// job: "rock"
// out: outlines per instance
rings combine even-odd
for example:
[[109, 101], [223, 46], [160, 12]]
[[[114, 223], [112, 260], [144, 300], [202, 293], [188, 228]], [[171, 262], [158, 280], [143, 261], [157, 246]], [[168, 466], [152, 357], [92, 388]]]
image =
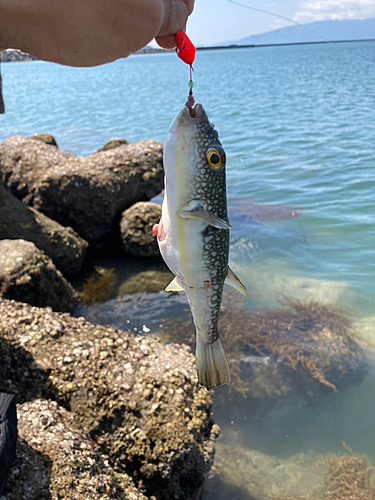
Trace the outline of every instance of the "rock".
[[143, 271], [130, 277], [119, 287], [119, 296], [129, 295], [137, 293], [155, 293], [166, 288], [169, 283], [174, 279], [174, 276], [166, 266], [164, 270], [153, 270]]
[[32, 243], [24, 240], [8, 240], [0, 240], [0, 294], [4, 297], [43, 307], [49, 306], [58, 311], [72, 311], [78, 304], [78, 297], [70, 284], [55, 267], [51, 259], [47, 256]]
[[[331, 394], [339, 389], [344, 389], [347, 385], [361, 382], [369, 370], [369, 366], [365, 352], [355, 338], [353, 324], [344, 311], [335, 305], [328, 305], [315, 301], [302, 301], [285, 297], [279, 303], [285, 307], [278, 309], [264, 309], [256, 311], [248, 311], [242, 298], [237, 292], [227, 292], [223, 295], [223, 300], [218, 327], [230, 365], [231, 373], [231, 390], [239, 394], [232, 399], [242, 405], [244, 396], [251, 407], [256, 399], [280, 398], [290, 394], [298, 394], [308, 399], [315, 395]], [[181, 315], [177, 318], [161, 320], [163, 335], [169, 336], [169, 341], [195, 345], [195, 329], [191, 317], [185, 321]], [[227, 388], [223, 388], [219, 393], [222, 398], [222, 404], [226, 404]]]
[[[14, 357], [24, 350], [48, 376], [51, 385], [40, 388], [54, 394], [54, 398], [70, 410], [89, 432], [100, 448], [100, 452], [117, 474], [126, 474], [132, 478], [147, 498], [153, 497], [158, 500], [198, 500], [202, 491], [202, 482], [213, 461], [215, 441], [220, 429], [211, 420], [211, 393], [197, 386], [197, 381], [194, 357], [188, 348], [171, 344], [165, 345], [156, 340], [109, 327], [90, 324], [82, 318], [74, 318], [67, 314], [55, 313], [47, 309], [41, 309], [0, 298], [0, 332], [8, 346], [14, 346]], [[19, 391], [25, 391], [22, 383]], [[3, 384], [0, 378], [0, 391]]]
[[124, 145], [128, 145], [129, 143], [125, 139], [117, 138], [113, 138], [106, 143], [93, 154], [103, 151], [107, 151], [118, 147], [119, 146]]
[[37, 133], [32, 136], [29, 138], [43, 142], [48, 145], [52, 145], [53, 146], [58, 147], [55, 139], [51, 134]]
[[48, 255], [53, 261], [56, 266], [63, 274], [70, 275], [76, 274], [80, 271], [86, 251], [88, 245], [86, 241], [79, 237], [77, 233], [70, 228], [62, 226], [36, 210], [23, 203], [14, 196], [0, 183], [0, 239], [22, 239], [33, 242], [37, 247]]
[[163, 189], [162, 144], [154, 141], [145, 141], [133, 144], [119, 146], [113, 149], [82, 158], [34, 140], [19, 136], [13, 136], [0, 143], [0, 178], [18, 198], [64, 226], [70, 226], [93, 247], [100, 247], [108, 240], [111, 229], [121, 212], [138, 201], [148, 200]]
[[148, 257], [159, 255], [159, 250], [156, 237], [152, 230], [154, 224], [159, 223], [161, 216], [161, 206], [151, 202], [139, 202], [123, 212], [120, 225], [122, 244], [125, 251], [135, 256]]
[[[16, 462], [9, 482], [4, 493], [6, 500], [65, 498], [73, 500], [115, 500], [119, 498], [117, 491], [119, 485], [110, 467], [103, 462], [97, 448], [84, 428], [70, 413], [53, 401], [39, 399], [21, 404], [17, 406], [19, 439]], [[126, 489], [127, 498], [131, 498], [132, 493], [136, 499], [147, 499], [135, 488], [131, 478], [127, 478], [129, 485]]]
[[[220, 500], [234, 499], [268, 500], [313, 500], [322, 498], [322, 490], [327, 469], [327, 455], [310, 453], [293, 453], [284, 457], [237, 445], [218, 443], [215, 463], [210, 474], [209, 485], [210, 497]], [[332, 498], [339, 500], [340, 497], [333, 496]]]

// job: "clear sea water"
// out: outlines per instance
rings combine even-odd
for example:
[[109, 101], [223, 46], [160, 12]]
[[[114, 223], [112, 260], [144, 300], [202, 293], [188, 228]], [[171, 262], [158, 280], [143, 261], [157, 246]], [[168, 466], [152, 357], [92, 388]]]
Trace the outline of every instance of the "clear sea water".
[[[373, 84], [375, 75], [375, 42], [364, 42], [198, 52], [195, 68], [195, 99], [203, 104], [220, 137], [227, 154], [228, 199], [231, 216], [231, 265], [253, 295], [248, 296], [247, 308], [275, 306], [283, 294], [343, 305], [353, 311], [356, 324], [375, 342], [375, 96]], [[90, 154], [112, 137], [122, 137], [131, 142], [147, 139], [165, 141], [170, 123], [186, 100], [188, 71], [174, 54], [135, 56], [96, 68], [82, 69], [64, 67], [39, 61], [2, 64], [2, 72], [7, 113], [0, 117], [0, 141], [14, 133], [29, 136], [36, 132], [46, 132], [54, 135], [61, 149], [80, 155]], [[293, 408], [294, 401], [283, 414], [272, 412], [260, 423], [244, 404], [244, 414], [235, 419], [231, 416], [229, 397], [225, 409], [214, 409], [214, 417], [221, 427], [214, 472], [207, 481], [205, 499], [266, 499], [268, 494], [306, 494], [312, 492], [314, 482], [306, 468], [311, 460], [323, 454], [341, 452], [343, 440], [357, 453], [365, 453], [375, 467], [375, 363], [371, 348], [366, 348], [372, 358], [370, 371], [363, 382], [332, 395], [318, 404]], [[118, 316], [107, 314], [105, 321], [124, 327]], [[157, 294], [157, 308], [163, 308], [164, 294]]]

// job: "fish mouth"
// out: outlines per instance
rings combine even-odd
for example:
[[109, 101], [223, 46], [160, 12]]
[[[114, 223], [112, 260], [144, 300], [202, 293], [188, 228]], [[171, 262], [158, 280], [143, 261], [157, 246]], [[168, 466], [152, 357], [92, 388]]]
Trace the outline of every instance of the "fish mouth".
[[199, 118], [202, 114], [203, 106], [199, 103], [196, 104], [191, 106], [186, 105], [187, 110], [188, 109], [190, 117], [193, 119]]

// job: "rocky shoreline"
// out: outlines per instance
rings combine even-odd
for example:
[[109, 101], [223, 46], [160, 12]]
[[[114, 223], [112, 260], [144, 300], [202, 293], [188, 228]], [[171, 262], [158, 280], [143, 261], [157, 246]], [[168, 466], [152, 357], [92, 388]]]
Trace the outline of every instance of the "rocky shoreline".
[[[211, 419], [212, 393], [198, 386], [194, 356], [195, 330], [182, 297], [171, 294], [166, 300], [163, 290], [173, 277], [160, 258], [152, 227], [160, 220], [161, 205], [149, 201], [163, 190], [162, 144], [151, 140], [132, 144], [116, 137], [88, 157], [78, 157], [60, 150], [53, 136], [38, 133], [30, 138], [13, 136], [0, 143], [0, 391], [16, 395], [19, 424], [17, 460], [1, 500], [71, 499], [194, 500], [202, 499], [204, 478], [212, 467], [219, 428]], [[352, 320], [338, 306], [284, 298], [280, 308], [249, 312], [243, 299], [226, 291], [223, 297], [219, 327], [231, 367], [232, 385], [217, 392], [214, 403], [220, 411], [230, 403], [229, 414], [256, 414], [260, 422], [272, 413], [307, 404], [363, 380], [369, 368], [364, 349], [357, 343]], [[146, 335], [155, 322], [165, 343]], [[127, 262], [129, 275], [118, 277], [118, 262]], [[168, 303], [172, 314], [161, 315], [161, 299]], [[104, 265], [92, 265], [93, 258], [105, 254]], [[119, 328], [105, 325], [121, 317]]]
[[[4, 239], [0, 260], [0, 292], [4, 298], [22, 300], [38, 307], [49, 306], [58, 311], [72, 311], [77, 305], [78, 295], [71, 288], [69, 300], [56, 300], [53, 293], [46, 293], [46, 287], [55, 290], [56, 296], [63, 297], [70, 286], [66, 280], [80, 272], [87, 252], [94, 252], [110, 243], [119, 246], [120, 242], [128, 255], [148, 257], [159, 255], [152, 226], [160, 220], [160, 205], [146, 201], [160, 193], [163, 187], [162, 144], [154, 141], [145, 141], [131, 145], [121, 139], [113, 139], [89, 157], [78, 157], [60, 150], [53, 137], [47, 134], [38, 134], [30, 138], [15, 136], [4, 140], [0, 146], [0, 241]], [[28, 262], [36, 262], [29, 270]]]
[[[141, 495], [133, 498], [180, 499], [199, 499], [204, 476], [212, 466], [215, 439], [220, 431], [210, 418], [211, 396], [206, 390], [197, 386], [194, 358], [189, 348], [162, 344], [158, 341], [108, 327], [90, 324], [82, 318], [74, 318], [66, 313], [55, 313], [49, 308], [37, 308], [14, 301], [0, 299], [0, 348], [3, 361], [0, 368], [0, 391], [14, 393], [17, 397], [21, 447], [14, 471], [6, 491], [6, 499], [43, 498], [39, 496], [23, 496], [30, 486], [19, 471], [28, 466], [28, 454], [51, 463], [48, 474], [39, 485], [35, 485], [31, 476], [32, 488], [49, 487], [53, 498], [85, 498], [86, 485], [91, 484], [92, 494], [90, 498], [123, 498], [118, 492], [125, 492], [125, 498], [131, 498], [126, 490], [138, 488]], [[76, 456], [75, 465], [68, 459], [70, 452]], [[103, 481], [107, 483], [107, 492], [102, 491]], [[64, 436], [62, 449], [58, 435]]]
[[165, 345], [156, 340], [113, 328], [95, 325], [70, 315], [82, 298], [68, 281], [81, 270], [87, 251], [93, 252], [112, 241], [121, 241], [125, 252], [146, 258], [158, 254], [152, 227], [160, 219], [160, 206], [147, 201], [163, 189], [162, 144], [150, 140], [132, 145], [121, 139], [112, 140], [87, 158], [81, 158], [59, 150], [53, 137], [41, 133], [34, 138], [10, 137], [0, 144], [0, 364], [0, 391], [15, 394], [18, 403], [19, 439], [16, 463], [3, 496], [7, 500], [58, 498], [90, 499], [198, 499], [201, 495], [204, 476], [212, 465], [218, 428], [211, 419], [211, 394], [197, 386], [194, 357], [187, 346]]

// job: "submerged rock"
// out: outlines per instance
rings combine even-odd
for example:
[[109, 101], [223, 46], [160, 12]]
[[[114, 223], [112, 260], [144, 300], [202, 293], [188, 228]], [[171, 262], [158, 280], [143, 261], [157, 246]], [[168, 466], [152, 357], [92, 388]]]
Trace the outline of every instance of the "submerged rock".
[[[48, 377], [49, 384], [42, 384], [41, 397], [44, 391], [69, 409], [91, 434], [116, 474], [129, 474], [147, 498], [193, 500], [198, 499], [201, 492], [203, 478], [212, 465], [215, 442], [219, 429], [211, 420], [211, 393], [197, 386], [197, 380], [194, 359], [188, 348], [175, 345], [163, 345], [158, 341], [118, 330], [113, 327], [104, 327], [88, 323], [82, 318], [74, 318], [67, 314], [55, 313], [0, 298], [0, 332], [8, 346], [14, 346], [14, 357], [25, 349], [34, 362]], [[0, 391], [4, 382], [0, 381]]]
[[78, 297], [73, 288], [63, 276], [55, 267], [51, 259], [47, 256], [32, 243], [24, 240], [0, 240], [0, 296], [28, 303], [40, 307], [49, 306], [58, 311], [72, 311], [79, 303]]
[[81, 268], [88, 244], [74, 231], [69, 227], [64, 227], [36, 210], [23, 203], [14, 196], [0, 183], [0, 239], [22, 239], [32, 242], [52, 259], [57, 268], [64, 274], [69, 275], [77, 274]]
[[119, 288], [119, 296], [129, 295], [137, 293], [156, 293], [165, 289], [170, 282], [174, 279], [174, 276], [166, 266], [164, 270], [153, 270], [143, 271], [130, 277]]
[[161, 216], [161, 206], [155, 203], [149, 202], [139, 202], [123, 212], [120, 225], [122, 244], [125, 251], [135, 256], [148, 257], [160, 255], [156, 237], [152, 230], [154, 224], [159, 223]]
[[18, 198], [64, 226], [70, 226], [93, 247], [101, 247], [108, 240], [111, 229], [121, 212], [138, 201], [147, 200], [159, 193], [163, 189], [162, 144], [155, 141], [144, 141], [133, 144], [124, 145], [86, 157], [79, 157], [37, 141], [19, 136], [6, 138], [0, 145], [0, 178]]
[[[233, 498], [241, 500], [249, 499], [254, 500], [293, 500], [314, 500], [321, 499], [324, 482], [324, 477], [328, 467], [323, 463], [324, 455], [317, 455], [310, 453], [298, 453], [285, 457], [275, 456], [258, 450], [230, 444], [218, 443], [215, 459], [215, 463], [210, 473], [210, 489], [218, 492], [214, 499], [225, 500]], [[277, 495], [286, 495], [281, 498]]]
[[[333, 305], [327, 305], [312, 301], [304, 303], [297, 300], [284, 299], [282, 309], [265, 309], [253, 312], [247, 311], [240, 298], [230, 293], [226, 293], [218, 326], [230, 365], [232, 380], [230, 388], [248, 398], [277, 398], [293, 392], [311, 396], [321, 390], [334, 392], [348, 384], [360, 382], [368, 372], [368, 363], [363, 350], [354, 338], [354, 330], [352, 322], [342, 309]], [[168, 335], [170, 340], [195, 345], [195, 329], [191, 319], [185, 321], [181, 318], [163, 320], [162, 335]], [[225, 398], [225, 389], [219, 393]]]
[[106, 268], [99, 266], [94, 266], [94, 276], [89, 277], [82, 286], [82, 298], [84, 303], [92, 303], [103, 302], [110, 299], [111, 296], [115, 295], [115, 287], [117, 279], [115, 268]]

